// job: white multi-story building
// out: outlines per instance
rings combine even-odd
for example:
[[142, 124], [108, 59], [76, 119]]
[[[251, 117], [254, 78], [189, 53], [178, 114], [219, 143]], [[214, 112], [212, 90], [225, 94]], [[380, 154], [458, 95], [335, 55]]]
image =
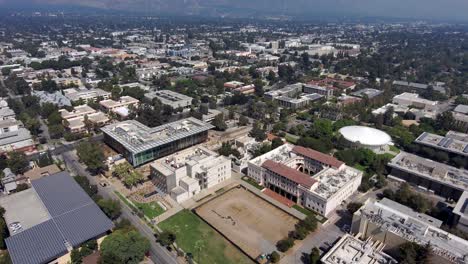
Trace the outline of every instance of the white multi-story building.
[[342, 162], [333, 157], [314, 150], [289, 144], [285, 144], [265, 154], [251, 160], [248, 164], [248, 176], [258, 182], [258, 183], [303, 206], [326, 216], [333, 212], [337, 206], [358, 190], [362, 177], [362, 172], [356, 169], [347, 166]]
[[158, 160], [154, 162], [150, 165], [151, 169], [151, 174], [156, 187], [165, 193], [169, 193], [174, 200], [180, 203], [190, 198], [198, 193], [203, 189], [210, 188], [230, 178], [231, 176], [231, 161], [227, 158], [205, 148], [200, 146], [195, 146]]
[[422, 98], [417, 94], [415, 93], [408, 93], [406, 92], [401, 94], [397, 95], [393, 98], [392, 102], [401, 106], [411, 107], [433, 112], [438, 110], [438, 103], [437, 101], [433, 101]]
[[407, 242], [413, 242], [423, 246], [430, 245], [432, 263], [467, 263], [468, 253], [468, 241], [449, 233], [441, 228], [442, 221], [425, 214], [418, 213], [410, 208], [385, 198], [380, 201], [374, 201], [368, 200], [363, 207], [354, 213], [351, 228], [351, 233], [358, 234], [364, 239], [371, 237], [386, 244], [386, 251], [392, 253], [398, 254], [400, 246]]
[[383, 252], [386, 245], [379, 241], [373, 241], [370, 237], [364, 241], [359, 239], [359, 235], [353, 236], [346, 233], [321, 259], [321, 263], [326, 264], [349, 264], [353, 263], [360, 264], [372, 264], [376, 263], [383, 264], [395, 264], [398, 262], [390, 256]]

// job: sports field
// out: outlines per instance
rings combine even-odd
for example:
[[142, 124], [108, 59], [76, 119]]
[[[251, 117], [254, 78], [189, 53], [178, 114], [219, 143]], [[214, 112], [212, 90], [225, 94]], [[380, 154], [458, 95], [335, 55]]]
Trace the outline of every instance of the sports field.
[[282, 239], [287, 236], [290, 231], [294, 230], [294, 227], [298, 220], [280, 209], [276, 207], [254, 194], [242, 188], [235, 188], [212, 200], [204, 204], [196, 209], [197, 214], [228, 238], [250, 256], [255, 259], [262, 254], [268, 254], [275, 250], [277, 241]]
[[253, 262], [244, 254], [196, 215], [190, 211], [184, 210], [157, 225], [163, 230], [174, 232], [176, 236], [176, 243], [187, 253], [192, 253], [193, 256], [196, 262], [200, 263], [221, 264], [253, 264]]

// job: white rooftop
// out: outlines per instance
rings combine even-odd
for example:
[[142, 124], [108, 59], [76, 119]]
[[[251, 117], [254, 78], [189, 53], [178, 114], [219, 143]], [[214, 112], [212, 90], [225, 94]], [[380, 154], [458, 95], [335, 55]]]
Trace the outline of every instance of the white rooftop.
[[385, 245], [378, 241], [372, 241], [370, 238], [365, 241], [359, 240], [359, 239], [348, 234], [346, 234], [322, 257], [321, 262], [325, 264], [372, 264], [376, 263], [383, 264], [395, 264], [398, 262], [388, 255], [382, 252]]
[[362, 126], [348, 126], [340, 129], [339, 131], [345, 139], [354, 143], [359, 143], [368, 146], [380, 146], [389, 144], [391, 141], [391, 137], [386, 133], [380, 130], [373, 128]]
[[370, 221], [377, 225], [382, 229], [393, 233], [409, 241], [424, 245], [430, 243], [433, 253], [457, 263], [458, 262], [465, 263], [464, 260], [468, 255], [468, 241], [447, 232], [439, 228], [442, 222], [425, 214], [421, 214], [407, 207], [388, 199], [384, 198], [382, 201], [368, 202], [360, 209], [359, 213]]

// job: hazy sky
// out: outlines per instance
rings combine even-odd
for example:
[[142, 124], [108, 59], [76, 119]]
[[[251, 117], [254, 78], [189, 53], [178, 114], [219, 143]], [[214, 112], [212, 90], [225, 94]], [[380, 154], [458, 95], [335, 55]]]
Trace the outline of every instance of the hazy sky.
[[32, 2], [37, 4], [60, 3], [80, 4], [90, 6], [123, 9], [145, 10], [150, 6], [155, 10], [182, 12], [186, 13], [201, 7], [206, 8], [219, 7], [248, 8], [252, 10], [266, 11], [269, 12], [274, 11], [287, 14], [291, 13], [312, 14], [322, 13], [327, 14], [332, 14], [372, 16], [419, 18], [455, 19], [468, 21], [468, 0], [83, 0], [79, 1], [73, 0], [0, 0], [0, 3], [15, 4], [21, 3], [28, 4]]

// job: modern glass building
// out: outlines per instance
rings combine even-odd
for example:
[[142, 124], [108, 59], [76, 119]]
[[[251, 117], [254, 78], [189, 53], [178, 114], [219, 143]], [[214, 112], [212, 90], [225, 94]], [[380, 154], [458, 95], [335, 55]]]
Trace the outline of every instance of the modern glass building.
[[104, 134], [104, 142], [121, 154], [127, 159], [129, 163], [136, 167], [159, 158], [169, 155], [177, 151], [206, 141], [208, 136], [208, 130], [213, 129], [212, 125], [191, 117], [156, 127], [150, 128], [134, 120], [130, 120], [106, 126], [101, 129]]

